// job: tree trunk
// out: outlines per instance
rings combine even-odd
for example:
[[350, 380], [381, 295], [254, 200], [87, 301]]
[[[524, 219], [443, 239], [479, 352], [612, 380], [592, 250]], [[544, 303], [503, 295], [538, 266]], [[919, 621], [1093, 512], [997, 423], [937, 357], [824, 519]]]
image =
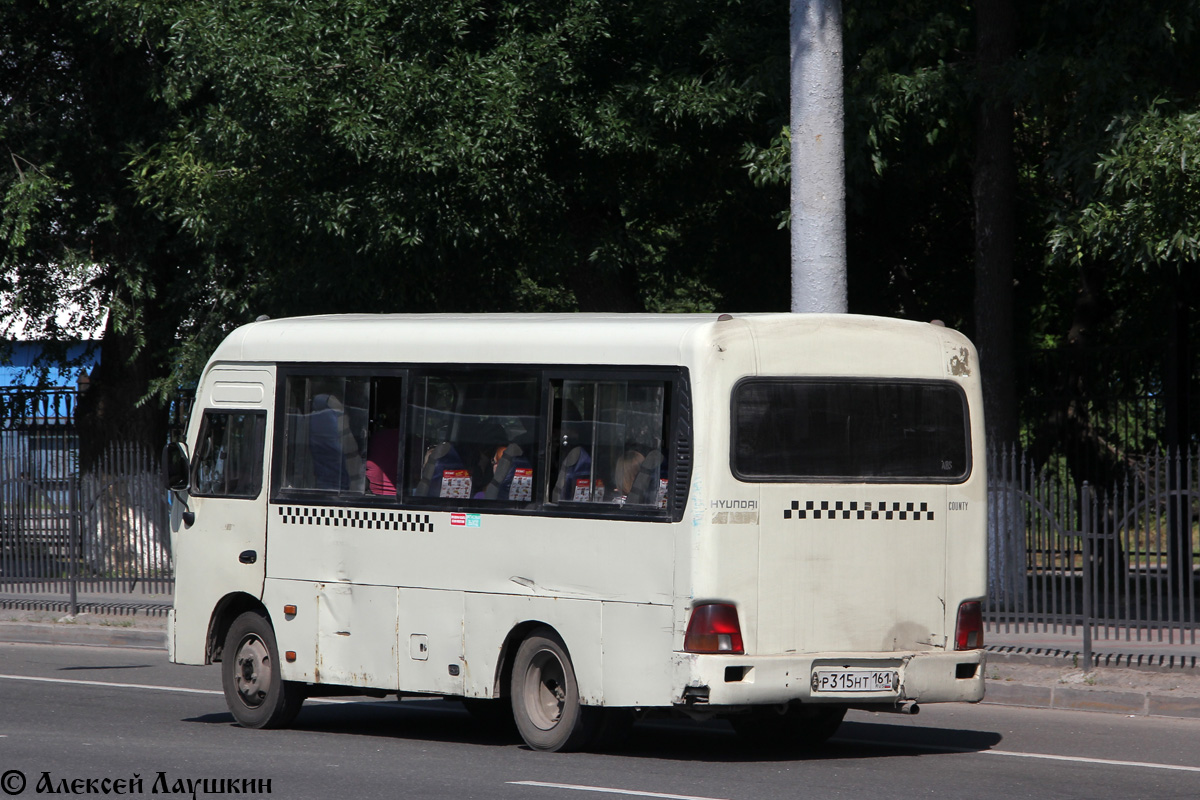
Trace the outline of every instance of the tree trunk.
[[975, 342], [979, 351], [988, 439], [994, 444], [1015, 443], [1017, 431], [1013, 329], [1013, 269], [1016, 235], [1015, 205], [1016, 183], [1013, 108], [1002, 72], [1016, 54], [1015, 11], [1011, 0], [981, 0], [977, 6], [977, 71], [982, 88], [976, 112], [976, 146], [973, 192], [975, 211]]
[[1193, 362], [1190, 344], [1191, 282], [1180, 273], [1171, 283], [1172, 293], [1167, 299], [1169, 328], [1163, 379], [1166, 417], [1165, 437], [1169, 455], [1173, 456], [1168, 462], [1168, 490], [1173, 493], [1168, 506], [1168, 549], [1170, 577], [1174, 598], [1186, 602], [1193, 579], [1193, 552], [1191, 500], [1187, 466], [1191, 454], [1190, 395]]
[[109, 446], [118, 443], [133, 443], [155, 456], [166, 442], [167, 425], [165, 411], [158, 401], [140, 402], [146, 397], [151, 376], [151, 366], [147, 347], [135, 356], [134, 342], [116, 330], [113, 320], [114, 315], [110, 314], [101, 344], [101, 359], [91, 378], [90, 386], [80, 399], [77, 420], [80, 442], [80, 471], [87, 471], [95, 465]]

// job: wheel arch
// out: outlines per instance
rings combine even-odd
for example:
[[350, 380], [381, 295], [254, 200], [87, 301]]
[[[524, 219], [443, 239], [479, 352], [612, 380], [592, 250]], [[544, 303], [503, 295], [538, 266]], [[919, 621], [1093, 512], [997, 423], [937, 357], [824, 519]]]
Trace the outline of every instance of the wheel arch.
[[510, 696], [510, 686], [513, 666], [517, 650], [522, 642], [535, 630], [544, 628], [554, 632], [563, 642], [569, 655], [570, 651], [565, 639], [555, 626], [542, 620], [535, 620], [522, 621], [515, 625], [509, 632], [502, 643], [492, 690], [492, 698], [502, 698]]
[[217, 604], [211, 616], [208, 629], [206, 651], [206, 663], [221, 662], [226, 637], [235, 618], [248, 611], [256, 611], [262, 614], [273, 628], [273, 623], [266, 608], [258, 598], [244, 592], [236, 592], [224, 596]]

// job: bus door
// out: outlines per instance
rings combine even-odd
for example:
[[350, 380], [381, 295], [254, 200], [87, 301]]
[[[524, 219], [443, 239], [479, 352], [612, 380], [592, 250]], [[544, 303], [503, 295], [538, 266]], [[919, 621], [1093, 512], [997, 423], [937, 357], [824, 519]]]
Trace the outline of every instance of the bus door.
[[[210, 617], [221, 598], [237, 591], [261, 599], [264, 586], [267, 506], [266, 497], [268, 411], [273, 405], [275, 379], [272, 369], [219, 367], [208, 372], [195, 406], [201, 419], [191, 422], [197, 436], [191, 443], [189, 507], [195, 518], [190, 526], [183, 524], [174, 532], [177, 570], [174, 603], [178, 619], [202, 619]], [[205, 636], [195, 635], [175, 642], [175, 658], [178, 663], [206, 663]]]

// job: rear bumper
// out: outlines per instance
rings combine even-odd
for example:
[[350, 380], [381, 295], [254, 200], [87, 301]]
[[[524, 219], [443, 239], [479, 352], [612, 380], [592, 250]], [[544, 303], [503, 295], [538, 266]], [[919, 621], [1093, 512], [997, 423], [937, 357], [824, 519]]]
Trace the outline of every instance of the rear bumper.
[[[888, 654], [823, 653], [799, 655], [757, 656], [675, 653], [675, 704], [700, 707], [774, 705], [796, 702], [862, 706], [867, 705], [893, 706], [908, 702], [979, 702], [984, 696], [984, 650], [955, 652], [904, 652]], [[897, 673], [898, 689], [879, 692], [813, 691], [813, 674], [818, 669], [889, 670]]]

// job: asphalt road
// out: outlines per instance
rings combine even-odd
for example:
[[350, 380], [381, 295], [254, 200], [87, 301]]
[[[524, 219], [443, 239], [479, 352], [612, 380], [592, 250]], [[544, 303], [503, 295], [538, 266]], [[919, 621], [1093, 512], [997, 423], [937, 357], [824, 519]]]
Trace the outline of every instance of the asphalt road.
[[828, 747], [800, 755], [764, 754], [741, 742], [724, 723], [642, 722], [618, 751], [608, 753], [548, 754], [532, 752], [516, 741], [485, 732], [456, 703], [439, 700], [308, 702], [291, 731], [251, 731], [235, 726], [223, 703], [217, 669], [172, 666], [161, 651], [0, 644], [0, 800], [9, 795], [102, 793], [105, 781], [140, 779], [140, 785], [106, 784], [132, 795], [189, 795], [188, 781], [210, 780], [208, 789], [243, 787], [242, 780], [270, 781], [269, 794], [290, 798], [474, 798], [568, 800], [610, 797], [675, 797], [727, 799], [969, 797], [976, 798], [1194, 798], [1200, 794], [1200, 721], [982, 706], [925, 706], [917, 718], [852, 712]]

